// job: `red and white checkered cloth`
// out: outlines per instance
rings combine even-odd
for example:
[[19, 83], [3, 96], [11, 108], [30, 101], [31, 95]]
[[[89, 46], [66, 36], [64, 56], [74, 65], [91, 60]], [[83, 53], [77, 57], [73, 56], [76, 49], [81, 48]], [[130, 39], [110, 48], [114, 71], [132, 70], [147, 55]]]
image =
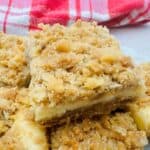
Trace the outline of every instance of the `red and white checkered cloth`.
[[28, 33], [29, 30], [36, 29], [38, 23], [47, 23], [51, 24], [55, 23], [59, 23], [67, 25], [73, 22], [78, 19], [88, 20], [86, 21], [94, 20], [101, 24], [106, 25], [111, 27], [115, 27], [127, 25], [132, 24], [142, 23], [150, 21], [150, 0], [0, 0], [0, 30], [7, 33], [22, 34], [24, 35]]

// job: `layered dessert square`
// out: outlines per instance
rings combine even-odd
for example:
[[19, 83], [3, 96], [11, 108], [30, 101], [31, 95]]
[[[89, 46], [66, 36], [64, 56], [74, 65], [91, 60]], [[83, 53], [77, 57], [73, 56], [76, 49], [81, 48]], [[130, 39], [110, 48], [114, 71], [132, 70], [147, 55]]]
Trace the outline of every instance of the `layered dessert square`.
[[1, 87], [0, 90], [0, 150], [24, 150], [35, 149], [48, 150], [48, 144], [46, 136], [45, 128], [33, 121], [33, 117], [31, 111], [30, 113], [30, 108], [28, 94], [28, 89], [26, 88], [17, 88], [15, 87], [11, 88], [5, 87]]
[[130, 58], [123, 55], [115, 38], [111, 36], [109, 32], [105, 27], [99, 26], [94, 22], [92, 23], [77, 21], [76, 23], [68, 27], [57, 24], [52, 26], [48, 25], [40, 25], [41, 30], [31, 32], [28, 44], [29, 48], [28, 55], [30, 60], [31, 82], [29, 88], [30, 94], [30, 99], [33, 110], [35, 116], [35, 120], [44, 123], [48, 122], [49, 125], [57, 124], [65, 121], [67, 117], [74, 118], [81, 116], [88, 116], [96, 114], [107, 114], [118, 107], [123, 102], [141, 96], [143, 92], [143, 88], [140, 74], [137, 74], [136, 70]]
[[21, 109], [16, 115], [15, 120], [13, 124], [9, 130], [1, 137], [0, 138], [0, 149], [3, 150], [49, 150], [49, 145], [48, 140], [46, 134], [45, 128], [32, 120], [33, 119], [28, 119], [31, 117], [28, 117], [28, 109]]
[[103, 149], [109, 150], [107, 149], [116, 150], [142, 150], [144, 146], [148, 143], [145, 132], [143, 131], [138, 130], [134, 121], [130, 115], [131, 114], [125, 113], [115, 113], [117, 114], [109, 115], [104, 115], [100, 118], [90, 119], [86, 119], [82, 120], [84, 121], [71, 123], [57, 128], [53, 129], [50, 134], [51, 150], [57, 150], [61, 149], [65, 150], [76, 149], [89, 150], [87, 149], [98, 150], [100, 149], [105, 150]]
[[15, 120], [15, 117], [17, 113], [19, 110], [29, 106], [28, 99], [28, 90], [25, 88], [20, 89], [16, 88], [17, 87], [11, 88], [1, 87], [0, 90], [0, 137], [4, 135], [12, 126]]
[[141, 72], [142, 71], [145, 82], [146, 95], [141, 98], [138, 98], [135, 102], [129, 103], [127, 105], [128, 110], [131, 112], [132, 116], [134, 119], [139, 129], [145, 130], [147, 134], [147, 136], [150, 136], [150, 63], [146, 63], [141, 65], [137, 68], [141, 68]]
[[27, 85], [29, 81], [29, 71], [27, 65], [27, 61], [25, 55], [25, 41], [23, 37], [21, 37], [14, 35], [10, 35], [0, 32], [0, 87], [16, 87], [14, 86], [22, 87]]

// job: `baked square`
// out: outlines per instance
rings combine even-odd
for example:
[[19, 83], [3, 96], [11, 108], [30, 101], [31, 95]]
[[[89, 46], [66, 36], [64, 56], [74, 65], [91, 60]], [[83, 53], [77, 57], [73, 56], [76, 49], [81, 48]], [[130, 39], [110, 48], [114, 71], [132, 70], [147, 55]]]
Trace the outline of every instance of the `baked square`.
[[111, 36], [109, 32], [105, 27], [99, 26], [94, 22], [92, 23], [77, 21], [76, 23], [68, 27], [57, 24], [52, 26], [48, 25], [40, 25], [41, 30], [31, 32], [29, 40], [29, 44], [30, 48], [28, 54], [30, 60], [31, 82], [29, 88], [31, 102], [35, 116], [35, 120], [44, 123], [48, 122], [49, 125], [56, 124], [63, 122], [68, 116], [72, 118], [84, 115], [87, 116], [97, 114], [108, 114], [122, 103], [123, 101], [138, 97], [143, 93], [143, 89], [140, 74], [137, 74], [134, 66], [130, 58], [123, 55], [115, 38]]
[[40, 126], [40, 125], [33, 121], [33, 116], [31, 111], [30, 110], [29, 104], [28, 89], [26, 88], [20, 88], [22, 89], [16, 88], [11, 88], [1, 87], [0, 90], [0, 150], [24, 150], [35, 149], [48, 150], [48, 144], [47, 139], [45, 134], [46, 134], [44, 127]]
[[15, 120], [12, 126], [0, 139], [0, 149], [3, 150], [49, 150], [49, 144], [47, 140], [45, 129], [44, 127], [35, 122], [31, 119], [29, 119], [28, 114], [29, 111], [25, 109], [23, 109], [17, 113]]
[[13, 35], [3, 34], [5, 33], [0, 32], [0, 87], [16, 87], [14, 86], [22, 87], [28, 85], [29, 79], [29, 71], [27, 65], [27, 61], [25, 55], [25, 42], [24, 38], [19, 36]]
[[56, 150], [61, 149], [66, 150], [75, 149], [75, 150], [79, 149], [86, 150], [90, 149], [95, 150], [105, 150], [103, 149], [110, 150], [108, 149], [115, 150], [142, 150], [147, 143], [148, 145], [148, 143], [145, 132], [143, 131], [138, 130], [134, 121], [130, 115], [131, 114], [125, 113], [115, 113], [117, 114], [109, 115], [104, 115], [100, 118], [90, 119], [84, 119], [84, 120], [80, 122], [76, 122], [72, 123], [53, 129], [50, 135], [51, 149], [52, 150]]
[[128, 103], [127, 106], [128, 110], [130, 111], [132, 116], [134, 119], [136, 123], [138, 128], [143, 130], [146, 131], [148, 137], [149, 135], [150, 137], [150, 63], [146, 63], [141, 65], [137, 68], [141, 68], [143, 75], [145, 83], [146, 89], [146, 95], [141, 98], [139, 98], [135, 101], [131, 103]]
[[28, 97], [28, 90], [25, 88], [20, 89], [16, 88], [17, 87], [11, 88], [1, 87], [0, 90], [0, 137], [4, 135], [12, 126], [15, 120], [16, 115], [19, 110], [29, 106]]

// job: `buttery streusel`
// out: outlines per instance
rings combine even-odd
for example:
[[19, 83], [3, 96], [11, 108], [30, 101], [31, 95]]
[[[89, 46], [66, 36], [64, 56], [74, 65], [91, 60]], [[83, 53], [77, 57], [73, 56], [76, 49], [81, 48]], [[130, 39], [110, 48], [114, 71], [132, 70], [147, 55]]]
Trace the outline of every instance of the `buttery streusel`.
[[10, 35], [0, 32], [0, 87], [6, 86], [9, 87], [13, 87], [17, 86], [20, 87], [25, 86], [28, 84], [29, 76], [29, 71], [27, 67], [27, 63], [25, 55], [25, 44], [24, 39], [25, 38], [14, 35]]

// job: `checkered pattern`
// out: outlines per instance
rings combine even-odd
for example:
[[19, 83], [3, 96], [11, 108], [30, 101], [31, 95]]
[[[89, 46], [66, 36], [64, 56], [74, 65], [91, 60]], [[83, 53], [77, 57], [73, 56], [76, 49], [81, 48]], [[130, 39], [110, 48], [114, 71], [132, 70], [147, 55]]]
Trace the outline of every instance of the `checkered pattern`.
[[27, 34], [29, 30], [37, 29], [37, 23], [46, 23], [50, 24], [59, 23], [66, 25], [70, 24], [78, 19], [89, 21], [94, 20], [98, 22], [99, 24], [106, 25], [110, 27], [115, 27], [133, 24], [142, 23], [150, 21], [150, 0], [93, 0], [0, 0], [0, 30], [7, 33], [21, 34], [23, 35]]

